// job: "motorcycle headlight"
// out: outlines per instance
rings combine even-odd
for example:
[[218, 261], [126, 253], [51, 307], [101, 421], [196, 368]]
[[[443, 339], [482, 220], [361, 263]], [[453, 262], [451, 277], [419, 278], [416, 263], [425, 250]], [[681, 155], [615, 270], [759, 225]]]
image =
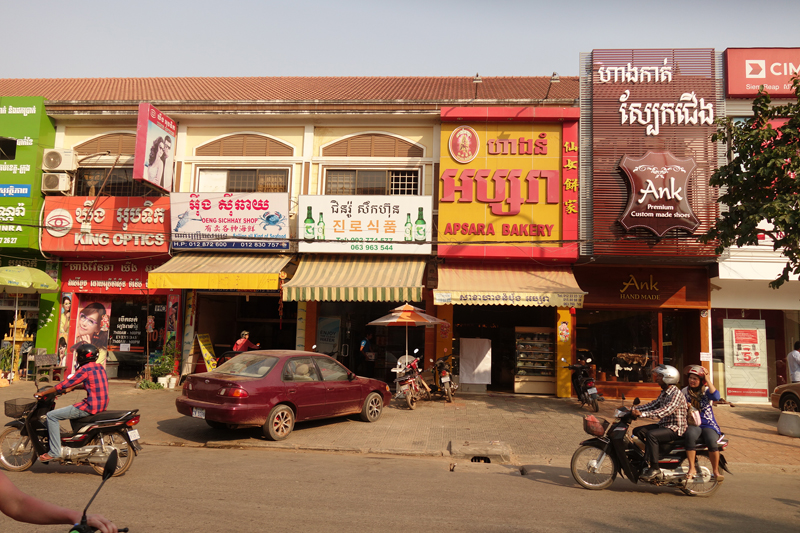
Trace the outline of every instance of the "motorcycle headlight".
[[626, 410], [616, 409], [615, 412], [615, 417], [617, 418], [621, 418], [627, 414], [629, 412]]

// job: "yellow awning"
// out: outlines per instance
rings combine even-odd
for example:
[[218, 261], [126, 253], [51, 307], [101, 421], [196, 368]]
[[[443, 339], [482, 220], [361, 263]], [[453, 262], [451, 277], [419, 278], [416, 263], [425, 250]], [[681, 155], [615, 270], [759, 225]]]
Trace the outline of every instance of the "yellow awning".
[[310, 255], [303, 257], [293, 278], [283, 285], [283, 297], [285, 301], [421, 301], [425, 268], [426, 264], [425, 259], [384, 256], [380, 257], [368, 257], [337, 255]]
[[434, 304], [439, 305], [457, 304], [476, 305], [510, 305], [525, 306], [582, 307], [585, 292], [580, 289], [570, 267], [543, 268], [511, 264], [468, 264], [448, 263], [438, 267], [438, 288], [434, 291]]
[[290, 260], [291, 256], [280, 254], [214, 253], [201, 253], [185, 253], [175, 256], [163, 265], [151, 271], [148, 276], [148, 286], [152, 289], [203, 289], [226, 290], [279, 290], [279, 274]]

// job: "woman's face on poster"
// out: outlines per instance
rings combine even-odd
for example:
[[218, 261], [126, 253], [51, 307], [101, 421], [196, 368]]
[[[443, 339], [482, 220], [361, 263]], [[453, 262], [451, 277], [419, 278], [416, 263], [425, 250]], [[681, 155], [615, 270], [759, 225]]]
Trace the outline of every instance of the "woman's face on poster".
[[90, 335], [90, 336], [100, 331], [102, 317], [100, 312], [97, 310], [82, 310], [79, 316], [77, 327], [77, 333], [79, 336]]
[[62, 304], [62, 305], [64, 312], [68, 313], [71, 309], [71, 300], [69, 299], [65, 299]]

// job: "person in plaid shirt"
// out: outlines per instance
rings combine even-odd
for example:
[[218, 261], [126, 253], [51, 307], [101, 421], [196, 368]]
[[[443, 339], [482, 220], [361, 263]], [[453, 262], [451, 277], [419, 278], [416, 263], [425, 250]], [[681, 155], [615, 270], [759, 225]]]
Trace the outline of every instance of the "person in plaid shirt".
[[83, 344], [76, 349], [76, 356], [78, 367], [77, 371], [65, 380], [53, 386], [38, 392], [34, 395], [39, 398], [54, 394], [69, 392], [83, 383], [88, 396], [80, 402], [70, 406], [50, 411], [47, 415], [47, 420], [49, 439], [49, 452], [39, 455], [39, 461], [46, 462], [59, 459], [61, 455], [61, 433], [60, 420], [76, 419], [102, 412], [107, 408], [109, 400], [108, 389], [108, 379], [104, 367], [96, 362], [99, 354], [98, 348], [91, 344]]
[[646, 458], [650, 468], [641, 474], [640, 478], [648, 481], [660, 475], [659, 460], [659, 444], [675, 440], [684, 434], [687, 428], [687, 414], [688, 406], [684, 396], [676, 385], [679, 381], [680, 375], [677, 369], [669, 365], [658, 365], [652, 369], [653, 381], [661, 386], [662, 391], [656, 400], [632, 409], [633, 415], [649, 418], [660, 418], [659, 423], [639, 427], [634, 430], [634, 434], [646, 443]]

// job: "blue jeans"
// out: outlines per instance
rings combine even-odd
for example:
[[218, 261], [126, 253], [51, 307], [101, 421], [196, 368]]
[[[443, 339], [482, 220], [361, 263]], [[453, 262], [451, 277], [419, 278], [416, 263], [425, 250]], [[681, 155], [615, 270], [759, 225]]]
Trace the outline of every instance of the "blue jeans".
[[89, 413], [79, 409], [74, 406], [70, 406], [54, 410], [47, 413], [47, 423], [49, 438], [49, 455], [54, 458], [59, 458], [61, 455], [61, 433], [60, 420], [65, 420], [81, 418], [91, 415]]

